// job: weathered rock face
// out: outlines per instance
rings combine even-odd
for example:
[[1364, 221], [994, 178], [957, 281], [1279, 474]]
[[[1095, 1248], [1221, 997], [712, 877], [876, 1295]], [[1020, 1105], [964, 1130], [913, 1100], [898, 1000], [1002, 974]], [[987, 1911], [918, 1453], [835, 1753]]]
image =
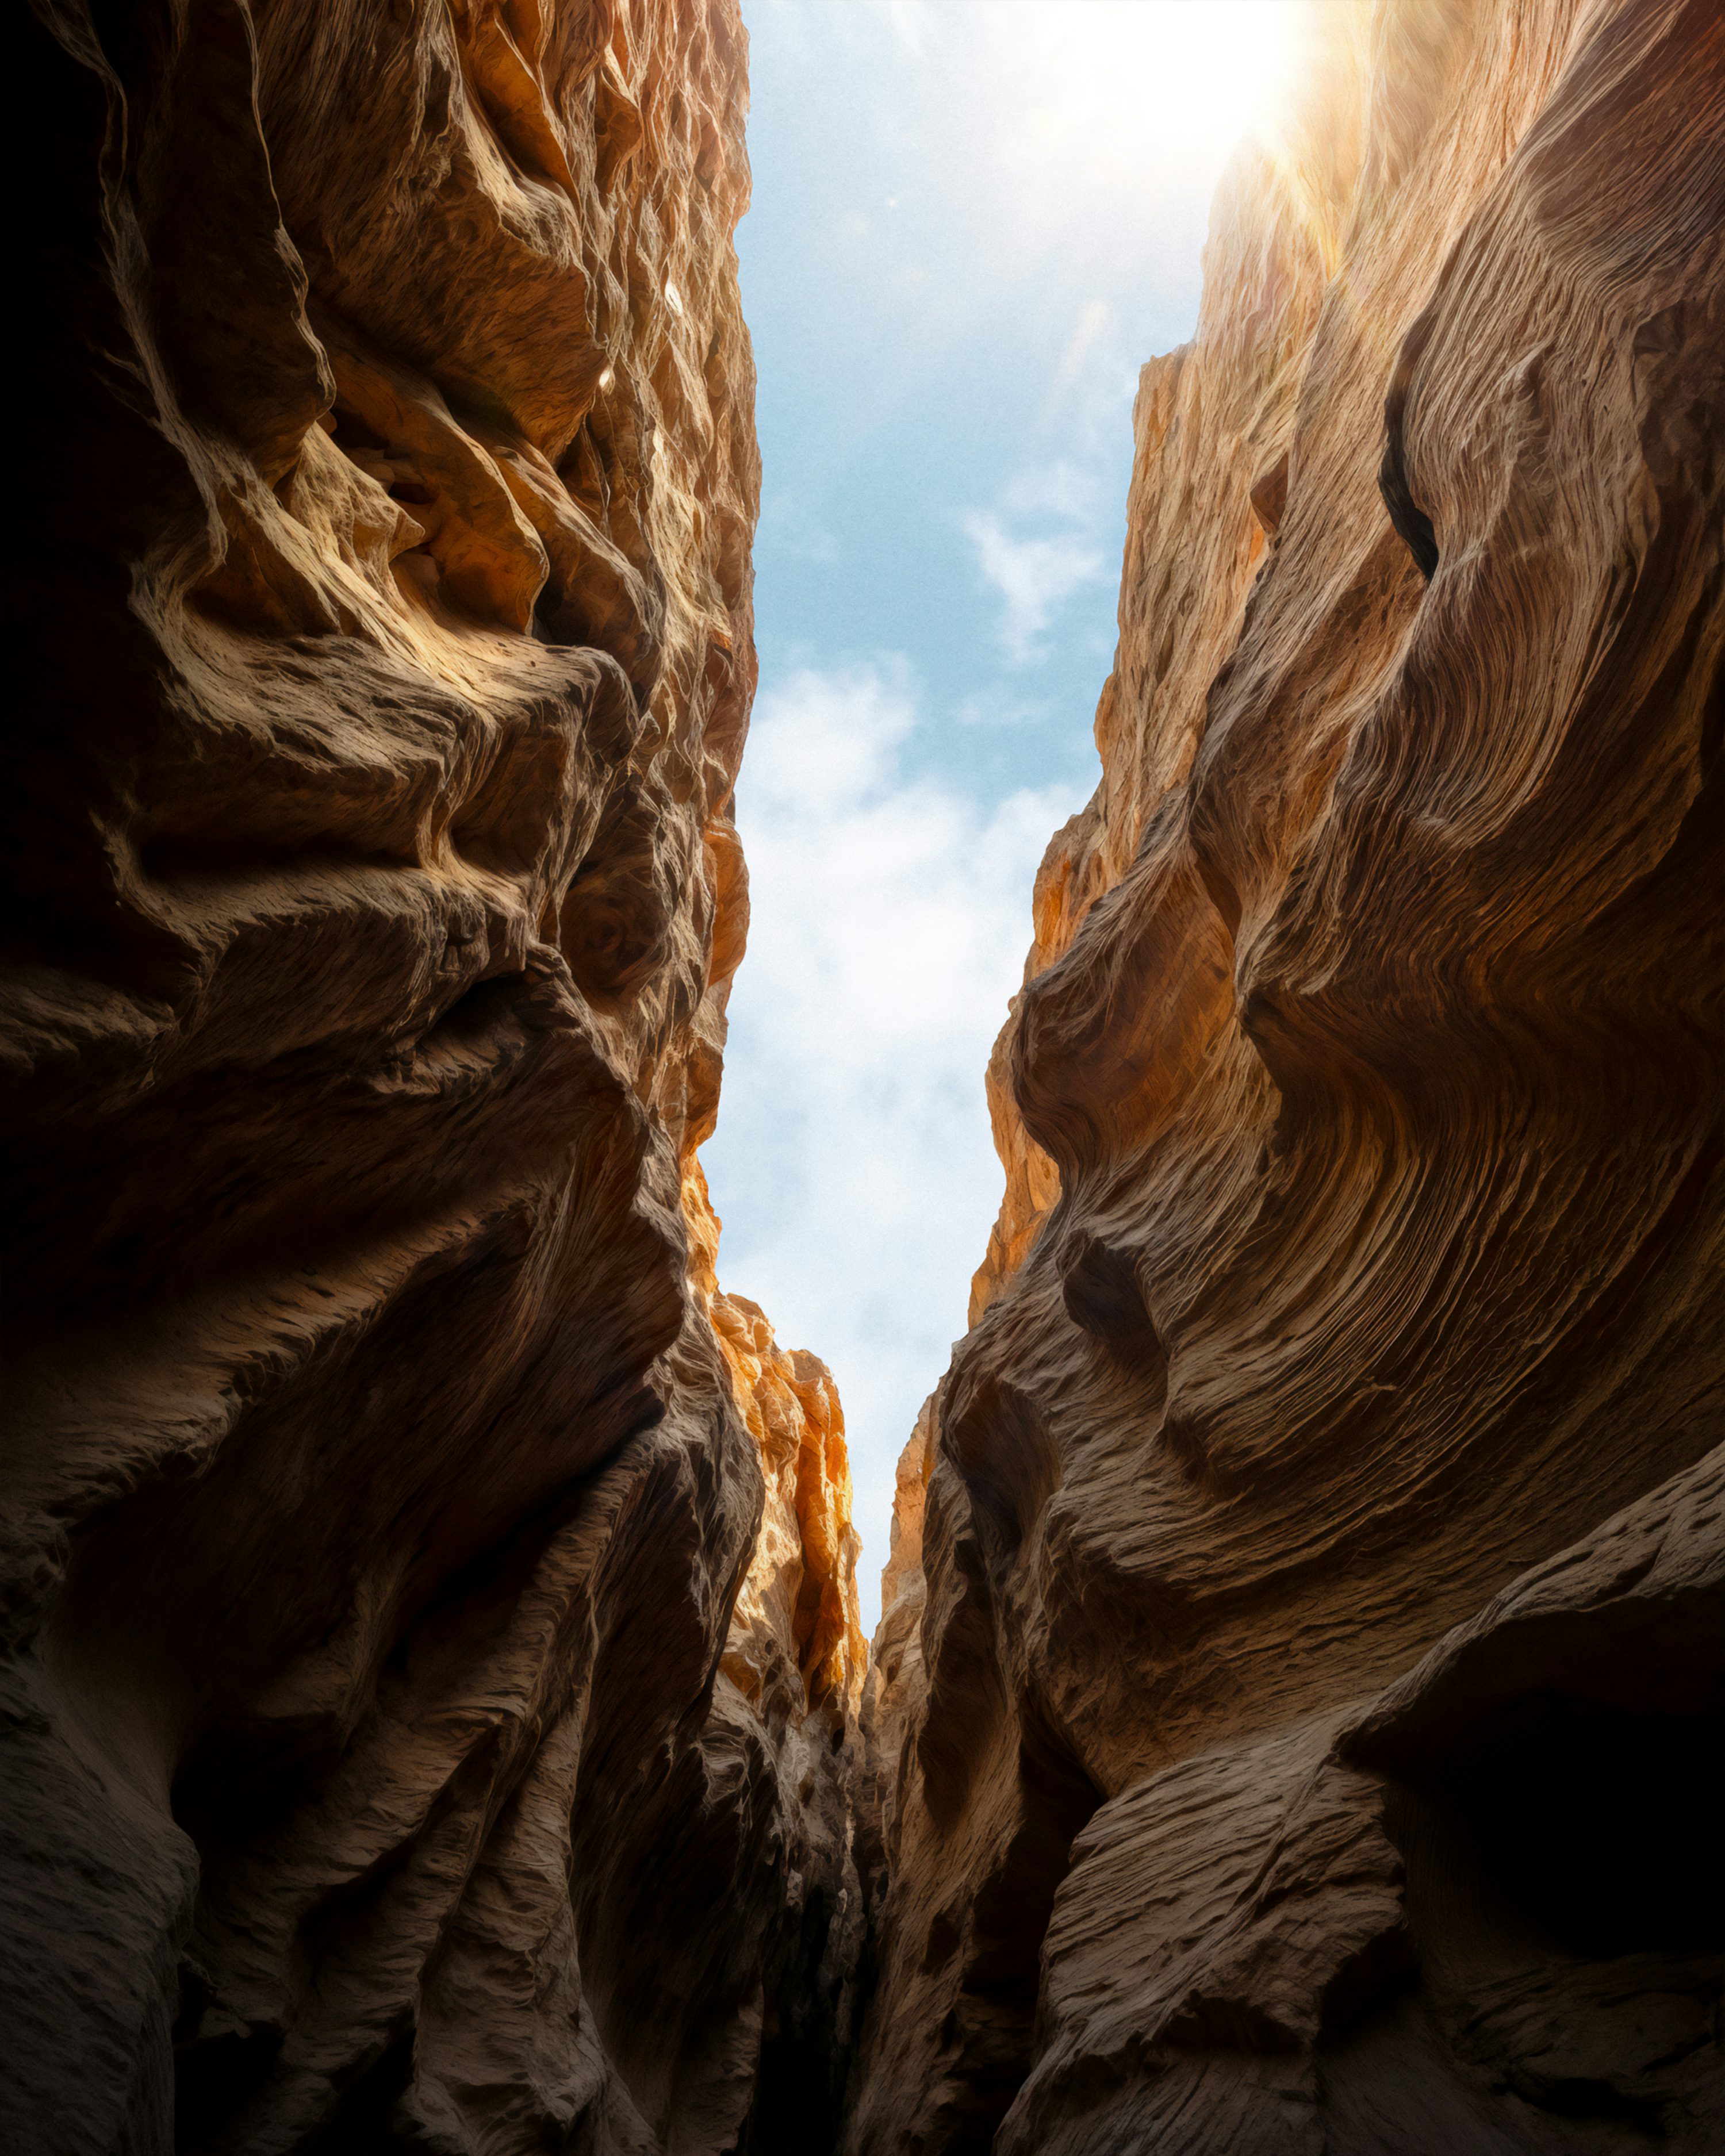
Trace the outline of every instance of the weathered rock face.
[[753, 677], [748, 556], [758, 470], [731, 235], [745, 200], [743, 32], [732, 0], [204, 0], [118, 11], [44, 0], [13, 42], [13, 83], [47, 129], [22, 238], [23, 558], [6, 838], [10, 1281], [7, 1290], [5, 2141], [18, 2151], [167, 2150], [187, 2150], [774, 2148], [834, 2108], [862, 1915], [846, 1810], [861, 1672], [842, 1420], [824, 1372], [719, 1293], [696, 1148], [713, 1124], [726, 986], [743, 948], [747, 886], [729, 808]]
[[1725, 1629], [1721, 1260], [1721, 656], [1725, 624], [1725, 19], [1712, 0], [1386, 0], [1328, 16], [1332, 41], [1281, 154], [1244, 161], [1217, 203], [1196, 340], [1143, 374], [1116, 670], [1098, 711], [1102, 788], [1051, 846], [1037, 889], [1035, 947], [991, 1077], [1009, 1194], [962, 1343], [901, 1474], [901, 1548], [870, 1681], [870, 1742], [887, 1781], [880, 1978], [852, 2082], [852, 2152], [1478, 2152], [1721, 2145], [1720, 1708]]

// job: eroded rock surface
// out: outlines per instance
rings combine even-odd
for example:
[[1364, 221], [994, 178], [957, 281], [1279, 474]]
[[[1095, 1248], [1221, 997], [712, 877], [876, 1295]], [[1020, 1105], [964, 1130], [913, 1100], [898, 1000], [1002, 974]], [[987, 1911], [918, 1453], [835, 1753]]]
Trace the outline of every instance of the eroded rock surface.
[[1725, 602], [1725, 18], [1709, 0], [1389, 0], [1325, 14], [1329, 38], [1280, 151], [1242, 160], [1216, 204], [1195, 341], [1143, 373], [1116, 665], [1096, 717], [1104, 782], [1046, 855], [1026, 982], [989, 1075], [1008, 1192], [963, 1342], [906, 1459], [899, 1510], [921, 1568], [894, 1582], [870, 1681], [869, 1744], [881, 1758], [880, 1975], [850, 2090], [851, 2156], [1168, 2156], [1717, 2148], [1725, 2134], [1720, 2048], [1722, 1605], [1721, 674]]
[[758, 470], [731, 234], [746, 200], [744, 38], [735, 0], [213, 0], [117, 10], [43, 0], [12, 40], [13, 95], [44, 126], [12, 298], [28, 360], [6, 850], [8, 1147], [4, 2048], [8, 2147], [35, 2152], [768, 2149], [834, 2108], [861, 1916], [848, 1810], [861, 1671], [842, 1419], [825, 1373], [719, 1292], [696, 1150], [715, 1117], [727, 984], [743, 949], [747, 888], [730, 809], [753, 679], [749, 554]]

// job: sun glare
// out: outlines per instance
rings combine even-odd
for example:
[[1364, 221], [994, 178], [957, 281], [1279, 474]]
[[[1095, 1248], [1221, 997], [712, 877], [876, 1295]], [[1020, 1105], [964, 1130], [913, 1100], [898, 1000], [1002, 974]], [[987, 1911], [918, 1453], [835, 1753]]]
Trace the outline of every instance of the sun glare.
[[1300, 0], [1060, 0], [1039, 15], [1032, 64], [1044, 69], [1045, 113], [1058, 133], [1086, 138], [1096, 154], [1137, 162], [1173, 148], [1225, 150], [1250, 129], [1286, 82], [1296, 60], [1304, 8]]

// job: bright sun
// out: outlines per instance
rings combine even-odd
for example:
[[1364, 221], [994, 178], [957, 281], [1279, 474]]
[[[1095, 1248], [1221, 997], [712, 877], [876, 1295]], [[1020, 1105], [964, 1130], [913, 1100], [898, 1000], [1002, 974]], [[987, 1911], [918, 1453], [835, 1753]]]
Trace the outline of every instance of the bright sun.
[[1045, 74], [1045, 112], [1058, 133], [1088, 136], [1099, 155], [1114, 156], [1153, 145], [1224, 148], [1249, 129], [1259, 108], [1285, 83], [1295, 64], [1307, 8], [1300, 0], [1060, 0], [1038, 13], [1034, 61]]

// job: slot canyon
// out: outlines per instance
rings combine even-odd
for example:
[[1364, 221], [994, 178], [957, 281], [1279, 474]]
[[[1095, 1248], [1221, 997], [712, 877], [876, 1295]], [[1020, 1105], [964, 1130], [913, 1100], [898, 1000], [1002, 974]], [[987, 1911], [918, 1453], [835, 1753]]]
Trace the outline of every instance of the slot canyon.
[[1725, 14], [1716, 0], [1382, 0], [1335, 10], [1266, 146], [1242, 146], [1214, 203], [1196, 332], [1140, 377], [1115, 656], [1095, 717], [1103, 776], [1025, 892], [1029, 957], [986, 1077], [1006, 1194], [958, 1343], [902, 1455], [878, 1631], [864, 1640], [843, 1409], [817, 1339], [790, 1348], [725, 1276], [703, 1171], [749, 896], [733, 809], [756, 676], [751, 556], [761, 470], [733, 234], [749, 200], [747, 38], [737, 0], [31, 0], [13, 45], [18, 450], [3, 973], [8, 1201], [0, 1740], [0, 2141], [29, 2156], [1553, 2156], [1725, 2148]]

